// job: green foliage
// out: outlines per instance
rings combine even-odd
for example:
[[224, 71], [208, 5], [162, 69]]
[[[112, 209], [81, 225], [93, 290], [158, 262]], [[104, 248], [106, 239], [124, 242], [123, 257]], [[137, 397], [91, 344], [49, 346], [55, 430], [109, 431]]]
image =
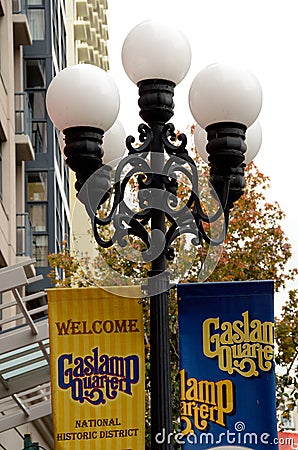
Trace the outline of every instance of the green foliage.
[[72, 287], [74, 284], [74, 279], [75, 275], [80, 269], [79, 263], [76, 257], [72, 255], [67, 247], [67, 242], [63, 240], [62, 245], [62, 252], [55, 254], [49, 254], [48, 257], [49, 264], [52, 269], [48, 276], [53, 283], [55, 287]]
[[277, 386], [277, 407], [282, 418], [288, 419], [291, 412], [297, 404], [298, 396], [298, 317], [297, 313], [298, 307], [298, 289], [289, 291], [289, 297], [284, 306], [281, 317], [275, 320], [275, 337], [277, 345], [276, 363], [281, 367], [276, 376]]
[[[215, 269], [207, 281], [225, 281], [274, 280], [276, 290], [283, 288], [288, 280], [293, 280], [298, 270], [287, 270], [286, 265], [292, 254], [290, 245], [280, 225], [285, 216], [277, 202], [271, 203], [266, 201], [265, 193], [269, 186], [269, 178], [262, 174], [252, 162], [246, 169], [246, 186], [244, 195], [238, 200], [230, 214], [229, 228], [221, 256]], [[193, 281], [197, 279], [200, 266], [197, 262], [208, 250], [206, 246], [200, 250], [187, 280]]]

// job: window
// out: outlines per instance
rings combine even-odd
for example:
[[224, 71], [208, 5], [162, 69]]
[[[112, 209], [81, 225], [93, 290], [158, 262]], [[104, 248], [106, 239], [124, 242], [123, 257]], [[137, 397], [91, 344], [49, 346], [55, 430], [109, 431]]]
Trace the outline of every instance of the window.
[[33, 256], [36, 260], [36, 265], [39, 267], [44, 267], [48, 265], [48, 226], [47, 222], [48, 200], [48, 176], [47, 172], [28, 172], [27, 185], [27, 206], [32, 227], [33, 237]]
[[63, 20], [62, 19], [63, 15], [61, 10], [60, 16], [61, 18], [61, 47], [62, 59], [61, 64], [62, 69], [66, 67], [67, 63], [67, 59], [66, 52], [67, 48], [66, 37], [66, 31]]
[[29, 98], [32, 110], [33, 118], [42, 120], [46, 118], [45, 101], [46, 92], [43, 90], [39, 91], [35, 90], [35, 92], [30, 92], [29, 90]]
[[42, 0], [28, 0], [28, 8], [27, 15], [32, 36], [32, 40], [45, 40], [45, 14], [44, 5]]
[[30, 29], [32, 35], [32, 39], [35, 40], [44, 40], [45, 38], [45, 26], [44, 9], [28, 9], [27, 13]]
[[25, 62], [25, 79], [26, 89], [35, 88], [46, 88], [46, 76], [45, 63], [45, 59], [26, 59]]
[[61, 195], [58, 184], [56, 181], [56, 242], [57, 246], [56, 250], [59, 251], [61, 250], [61, 245], [63, 238], [64, 240], [63, 231], [63, 221], [62, 223], [63, 217], [63, 212], [64, 210]]
[[32, 113], [32, 140], [35, 153], [46, 153], [47, 149], [47, 129], [45, 100], [46, 92], [46, 76], [45, 59], [25, 59], [25, 88], [28, 95]]
[[44, 204], [30, 204], [29, 207], [29, 212], [32, 229], [33, 232], [46, 232], [47, 230], [47, 220], [46, 216], [47, 210], [47, 206]]
[[47, 151], [47, 126], [46, 122], [35, 120], [33, 120], [32, 127], [32, 133], [33, 145], [35, 153], [46, 153]]
[[56, 57], [58, 62], [60, 61], [60, 54], [59, 50], [60, 48], [59, 43], [60, 39], [59, 26], [59, 19], [58, 2], [53, 1], [52, 5], [52, 9], [53, 7], [52, 14], [52, 31], [54, 48]]
[[34, 235], [33, 238], [33, 256], [36, 260], [36, 266], [39, 267], [44, 267], [48, 266], [48, 236], [46, 235]]
[[69, 203], [69, 169], [67, 165], [65, 163], [64, 166], [64, 189], [67, 200]]
[[28, 201], [47, 201], [47, 172], [29, 172], [28, 175], [28, 192], [27, 197]]
[[64, 225], [65, 223], [64, 228], [65, 228], [64, 231], [64, 240], [66, 240], [68, 248], [70, 245], [70, 227], [68, 221], [67, 216], [65, 213], [64, 220]]

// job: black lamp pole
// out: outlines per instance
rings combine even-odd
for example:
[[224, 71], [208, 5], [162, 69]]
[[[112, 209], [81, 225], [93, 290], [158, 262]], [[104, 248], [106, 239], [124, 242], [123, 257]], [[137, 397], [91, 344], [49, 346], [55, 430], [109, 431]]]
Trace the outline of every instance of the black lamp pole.
[[[185, 134], [176, 135], [174, 125], [169, 123], [174, 111], [174, 88], [187, 75], [191, 60], [191, 48], [184, 34], [170, 25], [152, 21], [143, 21], [129, 32], [122, 46], [122, 62], [126, 74], [139, 88], [140, 117], [145, 122], [138, 127], [140, 146], [134, 146], [134, 136], [126, 137], [127, 156], [122, 158], [114, 169], [102, 161], [117, 153], [113, 149], [105, 155], [102, 148], [105, 130], [110, 131], [119, 111], [120, 97], [116, 85], [107, 72], [89, 64], [78, 64], [67, 68], [58, 73], [49, 86], [46, 99], [48, 113], [57, 128], [64, 133], [66, 163], [76, 174], [77, 180], [75, 185], [79, 199], [85, 206], [92, 223], [94, 237], [99, 247], [126, 247], [131, 236], [139, 239], [139, 255], [143, 263], [152, 263], [143, 287], [143, 296], [150, 297], [150, 327], [151, 449], [173, 450], [168, 295], [171, 285], [167, 261], [175, 259], [173, 243], [186, 234], [185, 242], [199, 245], [204, 241], [211, 247], [224, 242], [230, 210], [243, 193], [246, 144], [245, 130], [254, 123], [261, 109], [262, 94], [259, 82], [250, 72], [224, 64], [211, 64], [197, 74], [191, 85], [189, 93], [189, 106], [196, 123], [207, 132], [207, 150], [210, 173], [212, 212], [206, 210], [200, 191], [199, 176], [195, 163], [186, 149], [187, 141]], [[130, 184], [137, 182], [136, 204], [132, 206], [128, 195]], [[182, 202], [178, 199], [179, 187], [186, 178], [187, 192]], [[110, 224], [110, 236], [106, 231]], [[120, 153], [123, 149], [115, 145]]]
[[[151, 449], [173, 449], [170, 359], [168, 308], [168, 293], [171, 286], [167, 269], [167, 260], [173, 259], [172, 244], [177, 237], [190, 232], [194, 237], [193, 242], [198, 245], [203, 239], [212, 246], [224, 241], [229, 211], [235, 201], [242, 195], [244, 183], [245, 126], [233, 123], [221, 123], [208, 127], [208, 141], [207, 150], [209, 154], [211, 183], [219, 198], [218, 211], [210, 218], [204, 212], [200, 202], [198, 187], [198, 176], [196, 166], [186, 149], [186, 137], [183, 133], [179, 136], [180, 144], [177, 146], [172, 143], [175, 137], [174, 126], [168, 123], [173, 114], [174, 105], [173, 100], [175, 83], [164, 80], [146, 80], [138, 83], [139, 95], [140, 116], [147, 123], [139, 126], [141, 147], [133, 147], [134, 138], [129, 136], [126, 141], [129, 155], [117, 165], [113, 189], [109, 183], [110, 170], [102, 164], [103, 151], [101, 147], [103, 136], [102, 130], [82, 127], [64, 129], [66, 146], [64, 150], [67, 165], [77, 173], [76, 187], [93, 222], [94, 237], [100, 246], [109, 247], [116, 243], [125, 247], [125, 236], [130, 235], [136, 236], [144, 242], [146, 249], [143, 253], [144, 262], [151, 261], [151, 270], [148, 274], [148, 294], [150, 298], [150, 351], [151, 363], [150, 370], [151, 392]], [[172, 208], [178, 185], [176, 175], [179, 171], [186, 175], [193, 187], [185, 206], [177, 210]], [[125, 202], [125, 188], [132, 177], [138, 175], [140, 212], [132, 211]], [[202, 223], [216, 221], [224, 209], [225, 227], [217, 241], [212, 241], [205, 231]], [[114, 190], [114, 203], [108, 216], [103, 218], [96, 213], [112, 190]], [[100, 227], [113, 222], [114, 235], [106, 241], [99, 234]], [[98, 168], [101, 172], [97, 192], [87, 180]], [[129, 166], [130, 170], [123, 178], [124, 169]], [[165, 436], [163, 444], [157, 437]], [[150, 224], [151, 232], [147, 232]]]

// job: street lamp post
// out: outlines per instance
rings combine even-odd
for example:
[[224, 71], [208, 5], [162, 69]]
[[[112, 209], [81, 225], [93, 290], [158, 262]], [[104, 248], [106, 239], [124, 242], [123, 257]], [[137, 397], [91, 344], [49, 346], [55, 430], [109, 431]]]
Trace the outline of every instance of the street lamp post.
[[37, 449], [47, 450], [42, 446], [38, 444], [40, 443], [36, 442], [32, 442], [31, 437], [32, 436], [28, 433], [25, 433], [24, 438], [24, 446], [22, 450], [39, 450]]
[[[208, 143], [206, 147], [209, 158], [212, 195], [218, 199], [218, 209], [211, 217], [207, 215], [200, 201], [197, 168], [186, 148], [187, 140], [184, 134], [179, 135], [179, 146], [173, 143], [176, 137], [174, 126], [169, 122], [174, 112], [174, 88], [185, 76], [190, 66], [191, 50], [184, 34], [167, 25], [146, 21], [135, 27], [128, 35], [123, 45], [122, 60], [126, 72], [139, 89], [140, 116], [146, 123], [139, 126], [141, 146], [133, 147], [134, 138], [130, 136], [125, 140], [129, 155], [122, 158], [115, 170], [114, 187], [110, 183], [110, 168], [102, 163], [103, 153], [102, 146], [105, 133], [116, 119], [119, 107], [119, 96], [117, 88], [109, 75], [97, 67], [88, 65], [76, 65], [62, 71], [53, 80], [49, 87], [47, 95], [47, 106], [50, 117], [58, 129], [63, 131], [65, 138], [64, 154], [69, 167], [76, 172], [78, 197], [83, 201], [92, 220], [95, 239], [100, 246], [109, 247], [117, 243], [121, 246], [126, 246], [126, 236], [137, 236], [145, 246], [142, 256], [144, 262], [151, 262], [151, 269], [148, 273], [147, 293], [150, 298], [151, 416], [151, 449], [173, 449], [173, 440], [167, 438], [172, 431], [172, 417], [168, 304], [168, 293], [171, 286], [166, 263], [174, 257], [172, 245], [176, 238], [186, 233], [193, 235], [192, 242], [197, 245], [204, 240], [212, 246], [223, 242], [230, 209], [243, 193], [246, 144], [246, 129], [252, 125], [259, 113], [262, 101], [261, 87], [253, 74], [246, 71], [216, 64], [209, 66], [198, 74], [191, 85], [189, 97], [190, 109], [196, 121], [207, 133]], [[125, 189], [133, 175], [137, 177], [139, 210], [132, 209], [125, 201]], [[177, 207], [178, 172], [182, 172], [191, 185], [189, 198], [183, 206]], [[225, 226], [217, 240], [207, 236], [203, 222], [215, 222], [223, 210]], [[105, 218], [98, 214], [98, 210], [113, 190], [114, 198], [110, 211]], [[107, 239], [101, 237], [100, 228], [109, 223], [113, 223], [113, 235]], [[99, 174], [93, 187], [88, 189], [87, 181], [97, 170]], [[160, 432], [167, 436], [163, 443], [157, 442], [156, 437]]]

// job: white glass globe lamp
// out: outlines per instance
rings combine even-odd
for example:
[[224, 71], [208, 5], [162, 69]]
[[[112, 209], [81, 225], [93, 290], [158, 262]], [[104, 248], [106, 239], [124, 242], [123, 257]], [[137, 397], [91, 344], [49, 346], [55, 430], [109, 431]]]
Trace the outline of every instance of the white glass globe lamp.
[[255, 75], [245, 69], [225, 64], [213, 64], [208, 66], [198, 73], [192, 83], [189, 94], [189, 103], [192, 114], [198, 124], [204, 129], [209, 125], [224, 122], [228, 122], [239, 123], [249, 128], [258, 116], [262, 105], [262, 92], [260, 84]]
[[155, 79], [167, 80], [177, 84], [182, 81], [189, 69], [191, 61], [191, 49], [187, 38], [181, 31], [168, 24], [161, 23], [157, 21], [148, 20], [139, 24], [130, 31], [125, 40], [122, 49], [122, 61], [125, 71], [130, 79], [136, 84], [142, 80]]
[[112, 127], [105, 133], [103, 140], [103, 148], [104, 152], [103, 161], [104, 164], [108, 164], [114, 160], [123, 157], [126, 150], [125, 142], [126, 140], [126, 134], [123, 126], [119, 120], [116, 120]]
[[245, 164], [249, 164], [250, 162], [254, 160], [260, 149], [262, 142], [262, 129], [260, 124], [258, 120], [257, 120], [247, 129], [246, 134], [246, 141], [247, 149], [245, 155]]
[[96, 66], [88, 64], [77, 64], [64, 69], [55, 76], [48, 87], [46, 98], [46, 105], [49, 116], [56, 127], [60, 130], [64, 130], [69, 128], [82, 126], [95, 128], [105, 131], [109, 129], [116, 120], [119, 110], [120, 103], [119, 94], [116, 84], [108, 73]]

